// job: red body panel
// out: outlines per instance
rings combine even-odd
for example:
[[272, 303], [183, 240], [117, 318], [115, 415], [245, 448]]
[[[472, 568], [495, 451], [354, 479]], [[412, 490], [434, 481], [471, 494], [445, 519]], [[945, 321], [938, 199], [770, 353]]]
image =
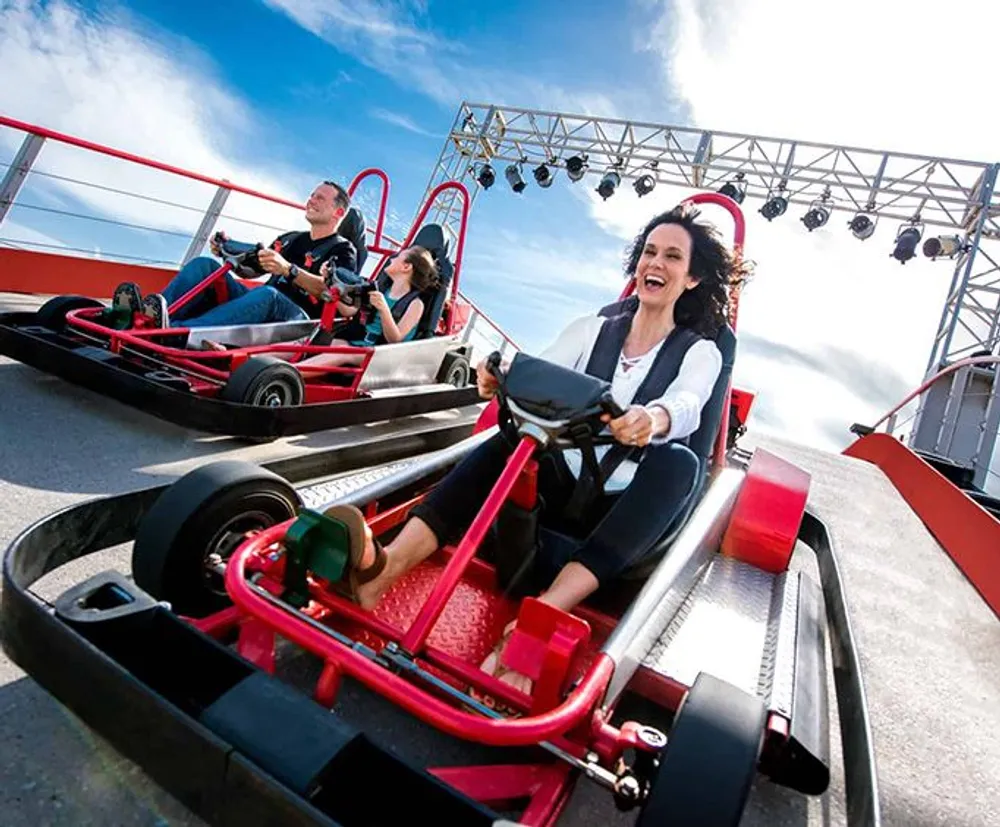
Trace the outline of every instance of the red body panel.
[[722, 542], [722, 553], [770, 572], [780, 572], [786, 569], [794, 547], [803, 516], [810, 483], [810, 475], [798, 467], [765, 450], [757, 448], [747, 470], [747, 475], [737, 499], [731, 519]]
[[876, 464], [881, 469], [998, 617], [1000, 610], [1000, 522], [930, 465], [894, 437], [883, 433], [875, 433], [860, 438], [842, 453]]

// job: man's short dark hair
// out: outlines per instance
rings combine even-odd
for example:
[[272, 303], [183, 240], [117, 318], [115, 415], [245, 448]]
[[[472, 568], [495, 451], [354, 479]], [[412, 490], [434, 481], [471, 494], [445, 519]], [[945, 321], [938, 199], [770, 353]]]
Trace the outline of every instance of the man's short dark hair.
[[337, 206], [343, 208], [346, 212], [350, 206], [350, 198], [346, 189], [336, 182], [329, 180], [324, 180], [323, 184], [333, 187], [335, 191], [334, 202]]

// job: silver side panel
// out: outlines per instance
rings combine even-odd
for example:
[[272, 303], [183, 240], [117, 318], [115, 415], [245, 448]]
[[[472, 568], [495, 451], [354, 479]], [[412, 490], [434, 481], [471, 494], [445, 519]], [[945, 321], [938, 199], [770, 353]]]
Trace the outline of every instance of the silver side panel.
[[605, 704], [609, 706], [616, 701], [663, 632], [668, 626], [711, 561], [719, 546], [745, 475], [744, 471], [726, 467], [711, 481], [701, 501], [667, 553], [601, 650], [615, 661], [615, 671], [605, 697]]
[[435, 382], [446, 353], [461, 344], [457, 336], [437, 337], [402, 343], [380, 345], [376, 348], [359, 386], [361, 390], [371, 391], [389, 388], [424, 385]]
[[768, 638], [762, 658], [758, 693], [767, 703], [769, 709], [790, 719], [792, 715], [795, 685], [796, 653], [800, 583], [802, 575], [797, 572], [787, 572], [777, 579], [772, 602]]
[[319, 510], [367, 486], [386, 479], [392, 475], [400, 472], [412, 465], [415, 458], [347, 474], [302, 488], [297, 489], [303, 503], [307, 508]]
[[757, 694], [763, 655], [768, 635], [775, 576], [748, 564], [717, 554], [701, 580], [688, 596], [681, 608], [643, 660], [643, 664], [654, 671], [690, 687], [700, 672], [707, 672], [751, 694]]
[[188, 349], [200, 349], [205, 340], [236, 347], [248, 347], [268, 345], [277, 343], [302, 344], [313, 334], [319, 325], [319, 320], [280, 322], [246, 325], [201, 327], [193, 328], [188, 335], [187, 344]]
[[447, 468], [461, 460], [464, 456], [497, 433], [498, 429], [494, 426], [442, 449], [398, 462], [354, 472], [298, 489], [303, 502], [310, 508], [321, 511], [334, 504], [364, 505], [412, 483], [418, 482], [436, 472]]

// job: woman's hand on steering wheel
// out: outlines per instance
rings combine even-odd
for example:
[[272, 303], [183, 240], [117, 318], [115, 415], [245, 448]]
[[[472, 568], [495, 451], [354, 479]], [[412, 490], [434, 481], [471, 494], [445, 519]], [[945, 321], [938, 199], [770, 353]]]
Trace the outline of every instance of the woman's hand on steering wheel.
[[622, 416], [613, 419], [610, 414], [602, 415], [601, 420], [607, 424], [612, 435], [618, 442], [626, 445], [640, 447], [647, 445], [654, 435], [658, 424], [649, 409], [639, 405], [631, 405]]
[[477, 388], [480, 396], [484, 399], [492, 399], [499, 387], [499, 381], [487, 365], [487, 360], [483, 359], [476, 367]]

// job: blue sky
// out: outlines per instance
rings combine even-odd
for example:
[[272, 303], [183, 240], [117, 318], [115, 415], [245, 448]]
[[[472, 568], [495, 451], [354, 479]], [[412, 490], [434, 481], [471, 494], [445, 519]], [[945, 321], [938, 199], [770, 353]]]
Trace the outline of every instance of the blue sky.
[[[402, 236], [422, 195], [461, 99], [989, 160], [1000, 154], [988, 109], [969, 77], [990, 76], [988, 33], [1000, 27], [999, 5], [957, 0], [947, 4], [948, 20], [978, 21], [950, 41], [937, 35], [943, 7], [916, 8], [903, 0], [816, 2], [806, 14], [798, 0], [622, 0], [618, 2], [447, 2], [440, 0], [248, 0], [244, 2], [0, 0], [0, 67], [15, 83], [0, 82], [0, 113], [300, 200], [319, 177], [347, 179], [364, 166], [383, 167], [392, 178], [390, 231]], [[891, 238], [859, 245], [837, 222], [808, 235], [797, 221], [764, 223], [750, 206], [747, 252], [757, 263], [757, 276], [743, 296], [737, 380], [759, 392], [758, 427], [823, 447], [843, 447], [850, 422], [875, 418], [921, 378], [951, 272], [948, 266], [917, 259], [902, 269], [888, 258]], [[553, 187], [513, 194], [502, 181], [475, 202], [462, 287], [528, 349], [543, 347], [572, 318], [618, 294], [624, 244], [650, 215], [688, 194], [658, 190], [640, 203], [627, 186], [605, 204], [593, 192], [595, 178], [574, 186], [561, 177]], [[15, 206], [0, 236], [177, 260], [213, 190], [49, 145], [38, 162], [39, 169], [154, 195], [196, 210], [156, 205], [33, 175], [19, 199], [25, 204], [166, 229], [176, 235], [130, 230]], [[271, 238], [277, 231], [236, 221], [244, 217], [277, 227], [301, 226], [296, 211], [264, 210], [234, 195], [220, 224], [234, 236]], [[9, 162], [22, 136], [0, 128], [0, 162]], [[947, 102], [962, 118], [953, 124], [937, 103], [930, 116], [926, 101]], [[863, 41], [865, 60], [853, 60]]]

